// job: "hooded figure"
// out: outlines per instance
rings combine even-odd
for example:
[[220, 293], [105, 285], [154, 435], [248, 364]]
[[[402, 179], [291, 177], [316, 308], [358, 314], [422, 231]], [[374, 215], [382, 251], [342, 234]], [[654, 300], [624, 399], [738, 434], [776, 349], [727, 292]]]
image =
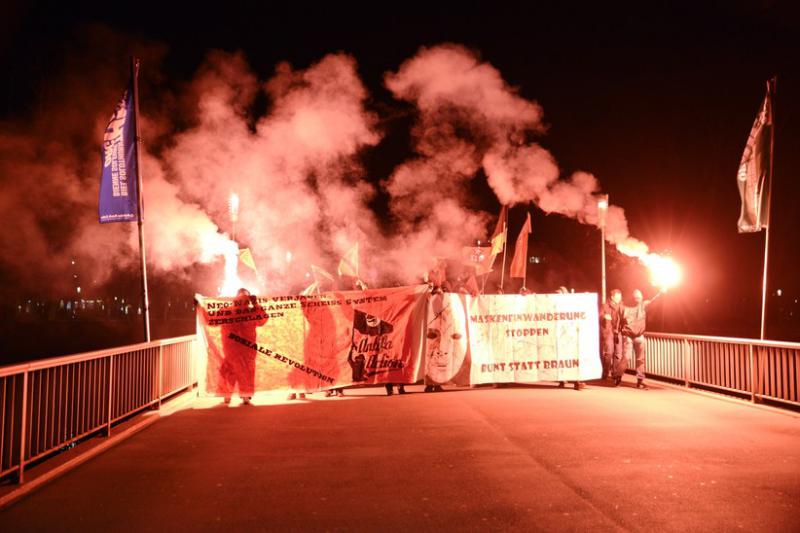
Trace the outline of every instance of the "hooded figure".
[[366, 361], [364, 354], [359, 351], [358, 347], [364, 339], [370, 340], [372, 338], [387, 334], [393, 332], [393, 325], [375, 316], [356, 309], [354, 314], [351, 343], [351, 347], [347, 358], [352, 370], [352, 377], [354, 382], [359, 382], [366, 381], [365, 369]]

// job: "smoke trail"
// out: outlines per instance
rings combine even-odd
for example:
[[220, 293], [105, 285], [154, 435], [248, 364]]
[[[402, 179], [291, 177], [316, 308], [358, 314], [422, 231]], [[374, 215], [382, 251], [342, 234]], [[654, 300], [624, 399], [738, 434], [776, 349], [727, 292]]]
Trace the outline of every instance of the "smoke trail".
[[[472, 208], [470, 185], [483, 175], [502, 204], [534, 202], [546, 212], [562, 214], [587, 224], [598, 224], [596, 178], [582, 171], [562, 179], [554, 156], [531, 140], [545, 131], [541, 108], [506, 83], [496, 69], [462, 46], [447, 44], [422, 50], [383, 78], [393, 97], [414, 104], [418, 114], [412, 132], [414, 157], [397, 165], [378, 190], [361, 165], [362, 154], [381, 140], [377, 114], [367, 108], [368, 93], [359, 77], [355, 59], [343, 53], [331, 54], [302, 70], [281, 63], [269, 79], [261, 81], [242, 53], [211, 52], [178, 97], [159, 86], [158, 62], [164, 50], [152, 44], [145, 58], [145, 69], [160, 97], [142, 107], [145, 148], [142, 154], [148, 260], [155, 272], [188, 275], [195, 264], [221, 264], [242, 246], [251, 247], [265, 293], [299, 291], [312, 262], [334, 271], [337, 259], [356, 242], [360, 244], [363, 278], [377, 284], [414, 282], [437, 256], [456, 257], [468, 239], [485, 237], [491, 215]], [[70, 275], [73, 260], [87, 269], [96, 285], [123, 269], [135, 270], [138, 246], [134, 224], [97, 224], [98, 146], [109, 114], [124, 87], [126, 73], [106, 62], [76, 53], [82, 60], [57, 80], [58, 98], [42, 106], [46, 111], [32, 119], [0, 122], [0, 224], [0, 250], [5, 266], [23, 286], [35, 287], [38, 279], [47, 279], [55, 292], [75, 290]], [[608, 239], [627, 254], [645, 255], [647, 246], [630, 237], [622, 208], [609, 206], [606, 222]], [[369, 205], [380, 194], [387, 195], [392, 224], [381, 224]], [[230, 192], [238, 193], [242, 203], [235, 230], [226, 208]], [[115, 42], [102, 27], [92, 39]], [[128, 47], [123, 38], [116, 37], [119, 50]], [[266, 102], [266, 112], [258, 116], [259, 102]]]
[[433, 256], [456, 256], [468, 239], [483, 238], [489, 215], [469, 209], [469, 183], [481, 168], [481, 161], [485, 152], [506, 138], [518, 138], [526, 131], [541, 131], [541, 110], [538, 105], [520, 98], [502, 79], [498, 71], [486, 63], [480, 63], [474, 55], [458, 45], [443, 45], [431, 48], [424, 48], [413, 58], [401, 65], [398, 71], [385, 76], [386, 86], [396, 98], [414, 103], [419, 111], [419, 118], [412, 132], [416, 157], [398, 166], [383, 186], [390, 197], [390, 207], [403, 235], [395, 249], [399, 258], [412, 270], [420, 272], [430, 267]]
[[[403, 64], [397, 73], [386, 75], [386, 84], [397, 98], [415, 102], [420, 112], [420, 120], [415, 130], [416, 148], [420, 158], [400, 166], [385, 185], [392, 198], [392, 211], [410, 227], [424, 226], [443, 235], [450, 230], [434, 214], [442, 198], [455, 199], [456, 205], [465, 206], [464, 191], [479, 169], [483, 170], [491, 187], [501, 204], [510, 205], [532, 202], [544, 211], [570, 217], [582, 223], [596, 225], [600, 223], [597, 202], [600, 186], [595, 177], [587, 172], [576, 172], [562, 179], [555, 158], [545, 149], [529, 139], [544, 132], [541, 108], [534, 102], [526, 100], [504, 81], [496, 69], [462, 46], [446, 44], [430, 48], [422, 48], [416, 56]], [[613, 205], [608, 208], [605, 221], [607, 239], [625, 254], [640, 257], [648, 252], [646, 245], [630, 236], [623, 208]], [[481, 217], [462, 208], [462, 235], [481, 235]], [[439, 198], [426, 191], [441, 190]]]
[[[376, 117], [364, 109], [363, 102], [368, 95], [356, 72], [355, 59], [343, 54], [329, 55], [305, 70], [295, 70], [288, 64], [278, 65], [274, 77], [260, 85], [242, 55], [212, 52], [189, 89], [197, 105], [195, 125], [177, 136], [165, 159], [169, 172], [186, 196], [199, 203], [231, 234], [232, 228], [226, 217], [226, 203], [231, 190], [241, 197], [240, 218], [237, 227], [237, 240], [251, 247], [258, 265], [267, 275], [265, 281], [268, 291], [285, 291], [301, 282], [308, 264], [330, 265], [332, 259], [358, 241], [369, 252], [369, 246], [380, 246], [381, 241], [373, 215], [367, 205], [374, 194], [374, 187], [365, 182], [357, 156], [364, 147], [376, 144], [380, 138], [374, 127]], [[271, 105], [269, 113], [253, 122], [246, 112], [259, 92], [268, 97]]]

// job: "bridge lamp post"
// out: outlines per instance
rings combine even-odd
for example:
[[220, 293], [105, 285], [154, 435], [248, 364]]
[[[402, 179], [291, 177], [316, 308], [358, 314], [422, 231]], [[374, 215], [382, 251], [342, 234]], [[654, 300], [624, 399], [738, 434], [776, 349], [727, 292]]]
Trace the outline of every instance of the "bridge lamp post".
[[601, 295], [602, 303], [606, 304], [606, 268], [605, 235], [606, 217], [609, 204], [609, 194], [599, 195], [597, 206], [598, 208], [599, 224], [601, 232]]

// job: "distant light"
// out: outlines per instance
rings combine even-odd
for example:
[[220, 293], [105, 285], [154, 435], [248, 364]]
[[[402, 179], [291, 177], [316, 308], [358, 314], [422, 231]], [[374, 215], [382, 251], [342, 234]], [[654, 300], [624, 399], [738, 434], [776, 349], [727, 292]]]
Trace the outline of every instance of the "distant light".
[[608, 197], [606, 196], [598, 200], [598, 208], [602, 210], [606, 210], [608, 207]]
[[535, 264], [540, 264], [542, 260], [540, 257], [536, 256], [531, 256], [529, 260], [530, 263]]
[[477, 240], [477, 245], [480, 246], [481, 244], [481, 240]]
[[75, 260], [73, 260], [75, 259], [71, 260], [71, 264], [74, 265], [75, 265]]
[[80, 294], [81, 292], [81, 288], [79, 285], [77, 288], [77, 293]]
[[778, 297], [782, 296], [783, 292], [782, 289], [777, 289], [776, 293]]

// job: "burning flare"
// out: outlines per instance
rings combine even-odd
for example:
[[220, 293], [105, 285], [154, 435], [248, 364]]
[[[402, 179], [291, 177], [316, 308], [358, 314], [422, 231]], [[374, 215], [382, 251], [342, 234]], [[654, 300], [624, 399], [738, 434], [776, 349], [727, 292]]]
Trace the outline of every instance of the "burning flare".
[[663, 291], [666, 291], [679, 284], [682, 280], [683, 274], [681, 266], [671, 257], [650, 253], [639, 258], [648, 269], [650, 274], [651, 283]]
[[239, 206], [239, 197], [236, 193], [232, 192], [230, 195], [228, 203], [230, 218], [232, 222], [236, 222], [238, 220]]
[[623, 241], [616, 244], [617, 250], [622, 253], [628, 256], [637, 258], [648, 270], [650, 275], [650, 280], [653, 285], [665, 292], [670, 289], [680, 284], [683, 278], [683, 270], [679, 263], [669, 256], [650, 252], [648, 247], [643, 241], [629, 237]]
[[236, 295], [238, 289], [242, 287], [242, 282], [238, 275], [238, 250], [228, 250], [224, 255], [224, 280], [219, 295], [231, 297]]

